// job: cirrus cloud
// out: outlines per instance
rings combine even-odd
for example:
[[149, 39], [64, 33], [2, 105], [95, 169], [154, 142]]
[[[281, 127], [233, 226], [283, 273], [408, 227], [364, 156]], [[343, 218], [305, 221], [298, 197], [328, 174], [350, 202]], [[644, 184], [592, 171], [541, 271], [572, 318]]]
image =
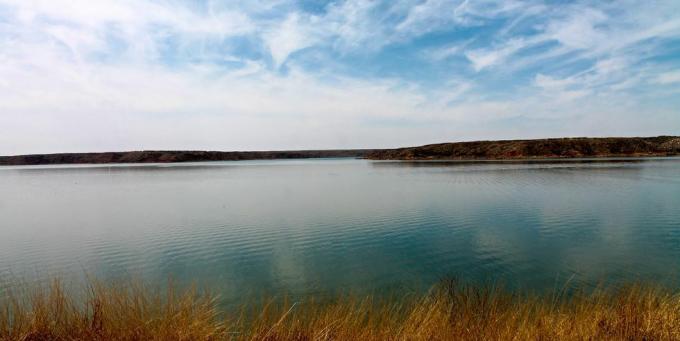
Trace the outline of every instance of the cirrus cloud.
[[680, 120], [677, 86], [680, 67], [680, 4], [664, 0], [652, 6], [637, 2], [598, 3], [578, 2], [556, 4], [540, 1], [351, 0], [314, 3], [287, 1], [127, 1], [0, 0], [0, 154], [133, 149], [219, 149], [223, 150], [374, 147], [388, 147], [457, 140], [585, 135], [645, 135], [678, 133]]

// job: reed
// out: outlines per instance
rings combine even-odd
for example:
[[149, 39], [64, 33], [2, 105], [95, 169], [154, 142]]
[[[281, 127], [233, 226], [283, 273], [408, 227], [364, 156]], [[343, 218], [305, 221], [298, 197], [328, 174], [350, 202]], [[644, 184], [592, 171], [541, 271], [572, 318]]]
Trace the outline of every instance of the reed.
[[51, 284], [20, 291], [9, 291], [0, 301], [0, 340], [558, 340], [680, 340], [680, 294], [672, 290], [655, 286], [635, 285], [620, 289], [574, 290], [567, 295], [560, 293], [542, 295], [517, 292], [496, 287], [461, 285], [454, 281], [445, 281], [426, 294], [394, 299], [360, 298], [343, 295], [329, 302], [309, 300], [294, 302], [273, 299], [264, 304], [247, 305], [238, 311], [220, 310], [215, 294], [193, 288], [175, 290], [171, 284], [161, 290], [136, 283], [106, 285], [94, 280], [82, 291], [66, 291], [60, 281], [54, 280]]

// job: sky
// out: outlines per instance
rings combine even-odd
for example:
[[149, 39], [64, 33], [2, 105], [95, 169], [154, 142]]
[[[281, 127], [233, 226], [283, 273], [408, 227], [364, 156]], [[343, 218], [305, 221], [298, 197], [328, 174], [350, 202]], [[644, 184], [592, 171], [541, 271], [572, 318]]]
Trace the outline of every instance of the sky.
[[395, 147], [454, 141], [581, 136], [633, 136], [680, 135], [680, 1], [540, 1], [352, 0], [338, 1], [304, 0], [191, 1], [151, 0], [0, 0], [0, 155], [36, 153], [141, 150], [269, 150]]

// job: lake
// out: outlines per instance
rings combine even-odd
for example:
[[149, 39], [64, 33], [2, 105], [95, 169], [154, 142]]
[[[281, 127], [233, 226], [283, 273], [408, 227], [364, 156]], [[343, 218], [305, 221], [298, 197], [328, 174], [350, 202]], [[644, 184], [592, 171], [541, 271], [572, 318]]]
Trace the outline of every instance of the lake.
[[539, 290], [548, 289], [567, 282], [589, 286], [603, 282], [618, 284], [641, 280], [676, 283], [680, 266], [680, 158], [660, 159], [588, 160], [525, 162], [398, 162], [339, 159], [222, 162], [182, 164], [0, 167], [0, 277], [37, 280], [51, 276], [81, 276], [86, 273], [105, 279], [139, 277], [153, 281], [172, 279], [184, 283], [195, 282], [218, 290], [225, 302], [237, 302], [247, 296], [264, 294], [319, 295], [341, 292], [370, 293], [427, 288], [440, 279], [453, 276], [469, 281], [490, 281]]

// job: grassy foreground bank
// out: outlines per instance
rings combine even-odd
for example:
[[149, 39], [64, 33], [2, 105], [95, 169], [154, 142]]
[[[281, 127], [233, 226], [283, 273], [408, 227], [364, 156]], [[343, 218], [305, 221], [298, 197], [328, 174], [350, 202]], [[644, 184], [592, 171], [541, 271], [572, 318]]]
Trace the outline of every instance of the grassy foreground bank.
[[163, 294], [139, 284], [119, 285], [90, 284], [84, 292], [68, 294], [57, 280], [50, 285], [7, 295], [0, 300], [0, 340], [348, 340], [550, 340], [554, 339], [631, 340], [680, 340], [680, 293], [657, 287], [634, 286], [619, 290], [598, 290], [565, 295], [538, 295], [518, 294], [500, 289], [459, 285], [452, 281], [441, 284], [425, 295], [394, 300], [378, 300], [343, 297], [328, 303], [273, 301], [269, 304], [246, 307], [235, 313], [220, 311], [214, 296], [194, 290], [164, 290]]

